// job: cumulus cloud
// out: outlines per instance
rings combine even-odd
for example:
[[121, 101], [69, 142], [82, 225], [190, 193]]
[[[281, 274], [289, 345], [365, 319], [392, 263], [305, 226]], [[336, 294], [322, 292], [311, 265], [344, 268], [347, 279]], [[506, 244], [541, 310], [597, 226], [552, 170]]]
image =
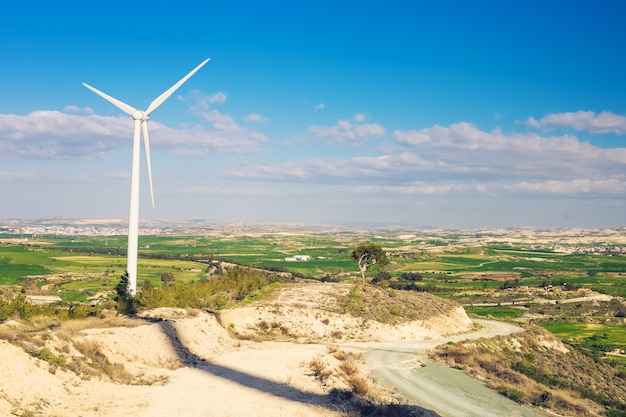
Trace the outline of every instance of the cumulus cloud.
[[355, 123], [345, 120], [338, 120], [336, 125], [332, 126], [310, 126], [308, 130], [310, 135], [316, 138], [326, 139], [333, 143], [350, 143], [357, 144], [372, 140], [384, 136], [386, 132], [384, 126], [373, 123], [364, 123], [365, 117], [361, 114], [357, 114], [354, 118]]
[[247, 122], [260, 123], [265, 123], [269, 121], [269, 118], [259, 115], [261, 114], [255, 113], [253, 113], [248, 115], [244, 118]]
[[192, 90], [191, 94], [202, 100], [205, 100], [207, 103], [212, 104], [223, 104], [226, 102], [227, 98], [226, 94], [222, 92], [218, 92], [207, 95], [203, 95], [199, 90]]
[[[15, 157], [39, 159], [98, 158], [110, 151], [131, 146], [133, 122], [129, 117], [123, 116], [78, 115], [55, 111], [39, 110], [26, 115], [0, 114], [0, 157]], [[242, 129], [230, 117], [209, 109], [204, 115], [205, 119], [211, 123], [213, 130], [208, 130], [200, 125], [182, 128], [173, 128], [154, 121], [148, 122], [152, 148], [165, 150], [182, 155], [202, 156], [211, 153], [248, 153], [258, 150], [259, 144], [267, 140], [264, 135], [249, 129]]]
[[396, 143], [421, 155], [429, 160], [444, 163], [448, 166], [463, 167], [469, 172], [506, 177], [524, 175], [535, 178], [543, 178], [558, 177], [562, 179], [572, 179], [584, 173], [596, 175], [617, 172], [625, 168], [626, 149], [603, 149], [581, 141], [570, 135], [544, 137], [533, 133], [507, 135], [498, 130], [489, 132], [483, 131], [468, 123], [457, 123], [447, 127], [435, 126], [426, 129], [393, 132]]
[[[217, 93], [212, 95], [204, 95], [200, 90], [194, 90], [182, 100], [189, 104], [191, 113], [202, 118], [211, 124], [213, 131], [209, 133], [217, 139], [230, 141], [234, 147], [230, 152], [236, 152], [236, 147], [248, 144], [254, 144], [253, 148], [249, 146], [244, 146], [240, 148], [240, 152], [247, 153], [256, 149], [258, 144], [267, 140], [266, 136], [249, 128], [240, 126], [232, 116], [223, 113], [211, 107], [213, 103], [222, 103], [226, 98], [225, 94], [221, 93]], [[267, 121], [261, 115], [253, 114], [250, 121]], [[228, 145], [225, 141], [222, 145]]]
[[66, 112], [71, 113], [76, 113], [93, 114], [93, 110], [91, 107], [87, 107], [81, 108], [77, 106], [73, 105], [69, 105], [64, 108], [65, 113]]
[[[239, 168], [230, 172], [230, 176], [241, 179], [353, 185], [355, 190], [401, 194], [442, 195], [446, 194], [499, 195], [529, 194], [567, 196], [571, 195], [604, 196], [619, 196], [626, 189], [626, 148], [605, 149], [580, 141], [574, 135], [542, 136], [532, 133], [507, 135], [500, 130], [484, 131], [469, 123], [457, 123], [447, 126], [433, 126], [425, 129], [393, 132], [393, 136], [396, 146], [388, 148], [385, 154], [374, 156], [356, 156], [349, 158], [318, 158], [269, 166]], [[354, 125], [341, 120], [334, 130], [325, 131], [331, 138], [354, 130]]]
[[579, 111], [575, 112], [567, 112], [550, 114], [538, 120], [530, 116], [525, 122], [529, 127], [550, 129], [562, 127], [567, 128], [572, 128], [579, 131], [587, 131], [591, 133], [602, 134], [609, 133], [622, 134], [626, 133], [626, 117], [609, 112], [601, 112], [597, 114], [591, 111]]
[[218, 104], [220, 105], [226, 103], [227, 97], [225, 93], [221, 92], [206, 94], [199, 90], [195, 89], [190, 91], [184, 96], [180, 96], [176, 97], [181, 101], [186, 103], [190, 107], [190, 111], [195, 114], [206, 112], [214, 105]]

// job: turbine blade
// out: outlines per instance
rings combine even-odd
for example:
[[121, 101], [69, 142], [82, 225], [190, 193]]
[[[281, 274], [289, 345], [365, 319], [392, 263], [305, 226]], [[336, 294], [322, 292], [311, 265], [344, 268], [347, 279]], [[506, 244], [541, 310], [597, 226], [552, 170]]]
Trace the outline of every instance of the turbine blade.
[[151, 165], [150, 150], [148, 130], [147, 126], [147, 122], [144, 120], [142, 123], [144, 142], [146, 156], [148, 175], [150, 191], [152, 206], [153, 210], [155, 208], [154, 199], [152, 179], [151, 170]]
[[132, 116], [136, 111], [133, 107], [126, 104], [114, 98], [87, 84], [83, 82], [82, 84], [87, 88], [108, 101], [126, 113]]
[[196, 67], [179, 81], [163, 93], [153, 101], [150, 104], [145, 113], [148, 116], [155, 110], [165, 101], [185, 82], [210, 60], [210, 57]]

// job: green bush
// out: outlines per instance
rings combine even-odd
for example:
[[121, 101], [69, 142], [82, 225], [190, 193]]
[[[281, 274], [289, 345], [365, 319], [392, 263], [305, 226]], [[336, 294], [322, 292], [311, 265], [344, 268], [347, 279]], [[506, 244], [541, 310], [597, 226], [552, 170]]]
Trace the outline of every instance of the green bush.
[[210, 279], [204, 279], [187, 283], [175, 283], [165, 286], [155, 287], [147, 280], [140, 286], [138, 294], [134, 299], [136, 309], [151, 309], [161, 307], [200, 308], [215, 311], [222, 309], [236, 302], [244, 300], [268, 285], [283, 280], [287, 280], [291, 278], [282, 278], [277, 274], [256, 269], [242, 267], [238, 266], [224, 270], [222, 274], [213, 274]]
[[31, 356], [38, 358], [47, 362], [51, 365], [50, 370], [53, 374], [57, 367], [64, 367], [66, 364], [66, 358], [62, 356], [58, 356], [54, 354], [51, 350], [45, 347], [35, 352], [31, 352]]

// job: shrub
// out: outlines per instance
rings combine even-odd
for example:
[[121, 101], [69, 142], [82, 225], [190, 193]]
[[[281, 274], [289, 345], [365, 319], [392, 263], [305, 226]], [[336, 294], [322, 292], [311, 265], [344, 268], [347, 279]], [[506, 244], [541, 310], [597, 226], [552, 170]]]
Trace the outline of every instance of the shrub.
[[32, 356], [38, 358], [47, 362], [50, 364], [50, 372], [54, 373], [58, 367], [64, 367], [66, 364], [66, 358], [62, 356], [58, 356], [51, 351], [51, 350], [45, 347], [35, 352], [30, 353]]
[[384, 281], [388, 281], [391, 279], [391, 275], [388, 272], [384, 271], [379, 271], [375, 277], [373, 278], [372, 283], [378, 283]]
[[309, 367], [313, 373], [313, 374], [319, 381], [323, 383], [331, 376], [333, 372], [329, 369], [327, 369], [327, 363], [319, 356], [312, 359], [309, 363]]
[[354, 361], [350, 360], [347, 360], [340, 363], [339, 367], [347, 376], [351, 376], [357, 373], [358, 373], [359, 370], [357, 365]]
[[368, 392], [370, 387], [366, 379], [360, 376], [353, 375], [346, 379], [351, 388], [354, 393], [361, 396], [365, 396]]
[[413, 282], [417, 281], [421, 281], [423, 280], [423, 276], [418, 272], [404, 272], [400, 275], [399, 279], [403, 281], [413, 281]]
[[511, 386], [507, 385], [502, 385], [498, 387], [497, 386], [497, 391], [501, 394], [510, 399], [517, 402], [521, 402], [521, 401], [523, 397], [523, 393], [517, 389]]

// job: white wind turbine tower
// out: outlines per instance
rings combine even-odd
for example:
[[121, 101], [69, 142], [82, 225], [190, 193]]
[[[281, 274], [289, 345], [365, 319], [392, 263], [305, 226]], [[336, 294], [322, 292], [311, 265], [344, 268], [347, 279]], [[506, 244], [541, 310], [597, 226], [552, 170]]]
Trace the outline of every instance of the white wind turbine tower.
[[85, 83], [82, 84], [126, 113], [132, 116], [134, 124], [131, 176], [130, 203], [128, 234], [127, 263], [127, 269], [129, 281], [129, 291], [132, 296], [136, 295], [137, 280], [138, 234], [139, 202], [139, 178], [140, 156], [140, 141], [141, 131], [143, 131], [144, 142], [152, 206], [154, 210], [154, 201], [151, 172], [149, 138], [147, 124], [150, 114], [162, 104], [185, 82], [211, 59], [207, 58], [179, 81], [150, 103], [145, 111], [138, 110], [108, 95]]

